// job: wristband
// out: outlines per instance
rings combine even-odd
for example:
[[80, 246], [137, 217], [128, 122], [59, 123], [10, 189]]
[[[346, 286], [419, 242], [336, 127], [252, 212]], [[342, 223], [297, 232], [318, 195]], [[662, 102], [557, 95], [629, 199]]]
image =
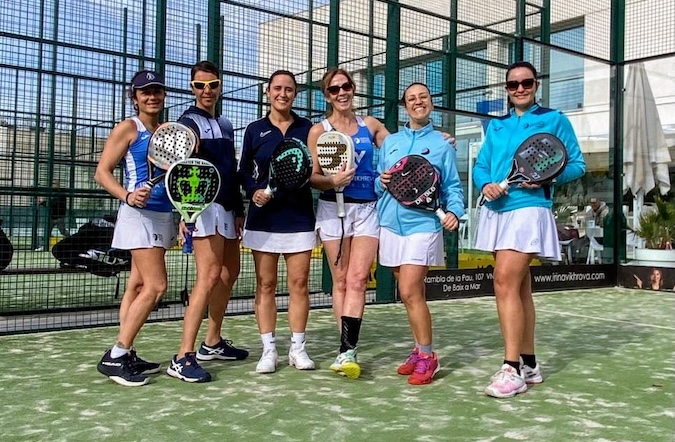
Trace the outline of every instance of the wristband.
[[132, 192], [128, 192], [126, 196], [125, 197], [125, 202], [128, 206], [133, 207], [135, 206], [131, 204], [130, 204], [128, 200], [129, 196], [133, 193]]

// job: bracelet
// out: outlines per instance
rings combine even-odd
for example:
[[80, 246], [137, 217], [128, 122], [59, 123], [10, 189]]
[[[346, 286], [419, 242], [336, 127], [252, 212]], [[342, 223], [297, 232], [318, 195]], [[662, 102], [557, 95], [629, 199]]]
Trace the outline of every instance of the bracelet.
[[125, 197], [125, 203], [131, 207], [134, 207], [134, 205], [130, 204], [128, 200], [130, 195], [132, 194], [132, 192], [128, 192], [126, 196]]

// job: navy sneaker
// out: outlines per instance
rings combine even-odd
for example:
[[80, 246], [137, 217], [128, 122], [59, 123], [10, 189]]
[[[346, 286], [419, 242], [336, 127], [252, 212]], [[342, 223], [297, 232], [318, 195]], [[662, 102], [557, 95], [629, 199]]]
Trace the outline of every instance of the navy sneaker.
[[117, 358], [112, 358], [110, 354], [110, 350], [107, 350], [100, 361], [97, 366], [98, 371], [113, 381], [124, 386], [139, 386], [146, 385], [149, 380], [146, 376], [138, 372], [132, 363], [131, 354], [126, 354]]
[[199, 383], [211, 381], [211, 375], [199, 365], [195, 357], [195, 352], [187, 353], [183, 358], [177, 359], [177, 355], [174, 355], [167, 370], [168, 375], [187, 382]]
[[144, 360], [138, 356], [136, 351], [133, 347], [130, 352], [132, 366], [135, 367], [136, 371], [141, 374], [146, 375], [151, 374], [155, 374], [160, 372], [161, 365], [159, 363], [149, 362]]
[[202, 361], [221, 360], [242, 360], [247, 358], [249, 354], [248, 351], [234, 347], [231, 340], [226, 340], [221, 338], [219, 343], [214, 346], [209, 346], [202, 342], [200, 347], [196, 356], [197, 359]]

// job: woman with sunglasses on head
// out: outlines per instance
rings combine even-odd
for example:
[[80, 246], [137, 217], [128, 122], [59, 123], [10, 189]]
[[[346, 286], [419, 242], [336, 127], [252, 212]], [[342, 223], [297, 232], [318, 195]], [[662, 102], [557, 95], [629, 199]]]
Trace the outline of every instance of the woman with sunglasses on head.
[[[200, 61], [191, 68], [191, 90], [195, 97], [195, 105], [189, 107], [178, 120], [195, 131], [200, 140], [195, 156], [209, 161], [217, 167], [221, 177], [221, 187], [215, 201], [197, 219], [193, 236], [194, 257], [197, 271], [196, 278], [184, 315], [183, 330], [180, 348], [167, 369], [167, 374], [187, 382], [209, 382], [212, 376], [199, 365], [198, 361], [223, 360], [242, 360], [248, 356], [248, 352], [233, 346], [231, 341], [221, 337], [222, 324], [233, 286], [238, 276], [240, 268], [239, 240], [243, 226], [244, 209], [239, 182], [236, 173], [237, 166], [235, 154], [233, 125], [225, 117], [216, 115], [216, 106], [222, 91], [219, 69], [210, 61]], [[196, 337], [208, 306], [208, 325], [205, 338], [197, 353], [195, 347]], [[182, 222], [180, 235], [184, 238], [186, 230]]]
[[[440, 368], [437, 356], [432, 347], [432, 322], [425, 296], [425, 278], [430, 266], [444, 266], [444, 249], [442, 229], [455, 230], [459, 225], [459, 219], [464, 213], [463, 191], [457, 168], [455, 150], [447, 148], [447, 142], [441, 133], [435, 130], [430, 120], [430, 115], [434, 108], [429, 88], [424, 83], [412, 83], [404, 92], [401, 102], [409, 116], [409, 122], [399, 131], [386, 138], [379, 154], [378, 170], [380, 177], [375, 183], [375, 190], [379, 197], [377, 208], [381, 226], [380, 233], [379, 261], [382, 266], [391, 267], [398, 286], [399, 296], [406, 308], [410, 326], [415, 342], [415, 348], [404, 363], [396, 370], [399, 374], [408, 376], [408, 382], [413, 385], [430, 384]], [[401, 205], [386, 189], [392, 178], [391, 169], [407, 155], [421, 155], [431, 163], [439, 174], [439, 193], [441, 204], [446, 213], [442, 222], [433, 211], [421, 211]]]
[[[353, 107], [355, 85], [349, 73], [340, 68], [328, 70], [324, 75], [321, 84], [324, 96], [329, 105], [329, 109], [324, 120], [314, 125], [309, 133], [308, 142], [313, 158], [312, 186], [322, 191], [318, 202], [316, 227], [323, 244], [332, 275], [332, 307], [342, 336], [338, 356], [330, 368], [339, 374], [355, 379], [361, 374], [357, 359], [357, 347], [364, 308], [367, 279], [377, 252], [379, 227], [375, 205], [377, 198], [374, 189], [375, 173], [373, 155], [375, 147], [380, 145], [389, 133], [381, 122], [371, 116], [361, 117], [354, 114]], [[317, 140], [321, 134], [334, 129], [352, 137], [354, 142], [356, 167], [344, 168], [334, 176], [325, 176], [322, 172], [317, 154]], [[338, 216], [334, 188], [346, 186], [344, 190], [346, 213], [343, 224]]]
[[294, 75], [290, 71], [280, 70], [273, 73], [267, 83], [266, 94], [270, 103], [270, 109], [266, 116], [249, 124], [245, 131], [239, 170], [244, 189], [251, 201], [248, 212], [242, 244], [252, 250], [256, 274], [255, 313], [263, 346], [262, 355], [256, 367], [257, 373], [272, 373], [276, 371], [278, 360], [275, 336], [277, 317], [277, 309], [275, 296], [278, 278], [277, 270], [279, 257], [283, 253], [286, 267], [289, 294], [288, 309], [288, 319], [291, 332], [291, 340], [288, 356], [288, 364], [300, 370], [313, 370], [315, 365], [308, 355], [305, 346], [305, 330], [309, 314], [309, 290], [308, 283], [312, 248], [316, 247], [315, 219], [312, 194], [309, 184], [288, 193], [281, 188], [272, 195], [265, 193], [268, 181], [271, 158], [275, 149], [284, 139], [295, 138], [305, 143], [312, 124], [309, 120], [296, 114], [292, 109], [298, 88]]
[[536, 94], [539, 86], [536, 69], [529, 62], [515, 62], [507, 68], [505, 85], [509, 102], [509, 113], [503, 117], [493, 119], [488, 126], [485, 139], [473, 169], [474, 184], [489, 201], [481, 211], [477, 234], [476, 249], [492, 252], [495, 260], [494, 275], [494, 290], [501, 331], [505, 346], [504, 360], [500, 369], [491, 379], [491, 384], [484, 390], [487, 395], [499, 398], [507, 398], [526, 391], [528, 384], [537, 384], [543, 381], [541, 368], [535, 357], [535, 310], [532, 295], [530, 263], [537, 256], [551, 260], [561, 261], [561, 257], [552, 205], [552, 190], [550, 185], [522, 184], [504, 191], [499, 184], [509, 173], [514, 153], [523, 141], [536, 133], [550, 133], [560, 139], [567, 149], [568, 163], [555, 182], [564, 183], [577, 179], [585, 173], [585, 165], [578, 141], [570, 122], [562, 112], [536, 105]]
[[[153, 309], [167, 289], [167, 275], [164, 252], [175, 243], [175, 226], [172, 213], [172, 206], [162, 182], [149, 190], [144, 184], [160, 171], [153, 170], [147, 159], [150, 137], [159, 125], [159, 119], [166, 97], [166, 89], [163, 77], [156, 72], [144, 70], [136, 73], [132, 78], [129, 96], [137, 115], [121, 122], [112, 130], [106, 142], [95, 172], [95, 180], [109, 193], [121, 201], [117, 216], [112, 243], [113, 248], [132, 251], [131, 271], [119, 312], [120, 325], [117, 343], [105, 353], [97, 366], [98, 371], [119, 384], [126, 386], [140, 386], [149, 383], [146, 375], [160, 372], [160, 364], [147, 362], [137, 356], [133, 346], [136, 337]], [[124, 185], [120, 184], [114, 173], [120, 163], [124, 169]]]

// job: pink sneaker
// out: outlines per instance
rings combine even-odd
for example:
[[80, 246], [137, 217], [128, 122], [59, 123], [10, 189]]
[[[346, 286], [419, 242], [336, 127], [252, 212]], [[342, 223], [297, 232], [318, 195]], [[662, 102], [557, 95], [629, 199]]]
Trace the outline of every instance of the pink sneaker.
[[412, 385], [422, 385], [431, 383], [435, 375], [440, 369], [436, 353], [429, 355], [419, 352], [417, 361], [413, 372], [408, 379], [408, 383]]
[[397, 372], [400, 375], [404, 375], [409, 376], [414, 372], [417, 362], [419, 358], [419, 350], [416, 346], [415, 348], [408, 357], [406, 361], [398, 367]]
[[498, 398], [509, 398], [514, 396], [519, 393], [527, 392], [527, 385], [522, 376], [518, 374], [515, 368], [505, 363], [501, 368], [491, 379], [492, 383], [484, 390], [486, 395]]

